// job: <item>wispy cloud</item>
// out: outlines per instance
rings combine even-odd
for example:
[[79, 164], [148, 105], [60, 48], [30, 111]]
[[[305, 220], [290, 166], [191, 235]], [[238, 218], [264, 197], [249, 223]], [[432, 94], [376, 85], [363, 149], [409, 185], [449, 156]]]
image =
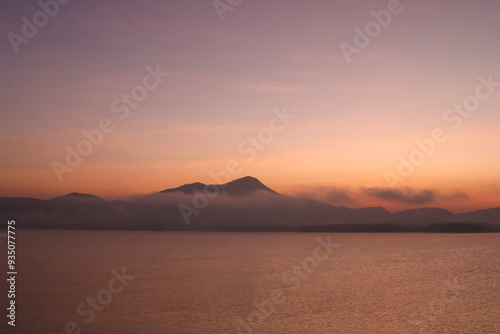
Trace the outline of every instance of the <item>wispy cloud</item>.
[[349, 191], [347, 189], [341, 188], [330, 188], [326, 193], [326, 199], [331, 203], [343, 204], [347, 204], [354, 203], [355, 201], [351, 196]]
[[362, 188], [362, 191], [366, 194], [381, 200], [393, 202], [399, 202], [407, 204], [426, 204], [436, 202], [436, 195], [434, 191], [425, 189], [421, 190], [415, 190], [408, 187], [399, 189], [383, 188], [371, 187], [373, 188]]
[[441, 199], [446, 201], [461, 200], [467, 200], [470, 198], [469, 195], [462, 191], [456, 191], [446, 194], [441, 194], [440, 197]]
[[316, 187], [308, 187], [301, 191], [291, 194], [295, 197], [300, 198], [313, 198], [336, 205], [344, 205], [353, 204], [357, 202], [353, 197], [353, 191], [346, 188], [338, 187], [333, 187], [320, 186]]
[[[463, 191], [457, 190], [446, 192], [442, 192], [432, 189], [420, 189], [409, 187], [405, 187], [393, 189], [388, 187], [362, 187], [354, 189], [349, 187], [335, 186], [300, 186], [297, 191], [289, 193], [291, 196], [299, 198], [313, 198], [317, 200], [335, 205], [358, 206], [366, 205], [367, 201], [375, 205], [379, 201], [401, 204], [411, 206], [428, 204], [432, 203], [465, 201], [470, 199], [469, 195]], [[373, 202], [374, 198], [377, 202]]]
[[293, 71], [277, 71], [277, 73], [282, 75], [291, 77], [310, 78], [319, 78], [324, 77], [328, 74], [327, 73], [317, 72], [311, 72], [303, 71], [305, 72]]
[[441, 193], [435, 190], [429, 189], [414, 189], [410, 187], [399, 188], [397, 189], [372, 187], [370, 188], [363, 188], [361, 189], [363, 193], [381, 200], [391, 202], [398, 202], [406, 204], [413, 204], [417, 205], [422, 204], [427, 204], [442, 201], [465, 200], [470, 198], [465, 192], [460, 191], [456, 191], [449, 193]]
[[233, 82], [235, 83], [220, 85], [220, 86], [227, 89], [254, 90], [254, 91], [278, 93], [283, 92], [293, 92], [299, 89], [301, 87], [297, 85], [284, 84], [277, 82]]

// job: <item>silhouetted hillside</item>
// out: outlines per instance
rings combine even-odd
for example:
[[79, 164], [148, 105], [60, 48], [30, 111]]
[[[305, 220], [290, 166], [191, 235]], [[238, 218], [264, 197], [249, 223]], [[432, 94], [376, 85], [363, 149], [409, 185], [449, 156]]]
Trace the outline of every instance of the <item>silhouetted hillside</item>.
[[480, 221], [488, 223], [500, 223], [500, 207], [496, 207], [498, 208], [494, 208], [474, 211], [472, 212], [457, 214], [455, 215], [455, 219], [459, 221]]
[[409, 233], [407, 232], [429, 233], [500, 233], [500, 225], [496, 225], [480, 223], [448, 222], [443, 223], [436, 223], [425, 225], [391, 224], [386, 223], [382, 224], [354, 224], [324, 225], [306, 226], [299, 231], [304, 232], [321, 232], [344, 233], [364, 233], [368, 232], [373, 233]]
[[[344, 206], [335, 206], [309, 198], [295, 198], [279, 194], [252, 177], [245, 177], [220, 185], [206, 185], [202, 183], [187, 184], [177, 188], [168, 189], [130, 201], [107, 201], [94, 195], [73, 193], [48, 200], [43, 200], [28, 198], [0, 198], [0, 213], [8, 219], [17, 219], [19, 228], [88, 229], [176, 230], [279, 231], [298, 231], [304, 228], [370, 232], [379, 231], [423, 231], [423, 226], [431, 230], [450, 231], [473, 230], [471, 224], [477, 227], [477, 231], [489, 231], [484, 223], [500, 224], [500, 208], [472, 212], [455, 215], [446, 210], [438, 208], [425, 208], [401, 211], [393, 214], [381, 207], [352, 209]], [[456, 225], [457, 222], [467, 222], [468, 225]]]
[[445, 219], [451, 218], [455, 215], [449, 211], [444, 209], [438, 208], [421, 208], [417, 209], [411, 209], [398, 212], [394, 213], [393, 215], [395, 219], [413, 219], [417, 218], [422, 219], [420, 218]]
[[[216, 185], [212, 184], [208, 185], [198, 182], [184, 185], [176, 188], [168, 189], [162, 191], [159, 193], [173, 193], [180, 192], [186, 194], [195, 194], [195, 192], [204, 192], [206, 191], [211, 192], [215, 192], [224, 193], [235, 196], [247, 195], [259, 191], [267, 191], [271, 192], [276, 193], [275, 191], [269, 188], [263, 184], [257, 179], [253, 177], [248, 176], [220, 185]], [[217, 188], [217, 190], [213, 189]]]

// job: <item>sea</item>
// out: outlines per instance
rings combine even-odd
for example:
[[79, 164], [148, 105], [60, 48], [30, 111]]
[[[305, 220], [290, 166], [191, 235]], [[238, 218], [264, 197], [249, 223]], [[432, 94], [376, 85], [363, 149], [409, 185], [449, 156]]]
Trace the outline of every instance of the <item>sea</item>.
[[[366, 333], [401, 334], [425, 333], [454, 334], [470, 333], [475, 334], [500, 333], [500, 234], [340, 233], [254, 233], [208, 232], [67, 231], [17, 230], [16, 237], [15, 327], [9, 325], [5, 302], [0, 333], [87, 333], [154, 334], [257, 333], [362, 334]], [[3, 294], [5, 299], [9, 288], [4, 279]], [[6, 253], [5, 238], [0, 245]]]

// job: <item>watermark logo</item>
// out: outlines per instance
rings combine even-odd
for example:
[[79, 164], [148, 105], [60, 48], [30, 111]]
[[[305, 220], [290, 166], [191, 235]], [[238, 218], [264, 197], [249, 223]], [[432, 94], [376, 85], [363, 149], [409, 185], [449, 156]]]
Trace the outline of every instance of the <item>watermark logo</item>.
[[[429, 323], [437, 319], [437, 316], [441, 314], [445, 311], [446, 305], [455, 301], [457, 297], [461, 295], [461, 291], [466, 289], [466, 286], [459, 285], [456, 276], [452, 282], [445, 279], [445, 287], [441, 292], [440, 298], [436, 298], [430, 302], [428, 307], [420, 309], [418, 313], [413, 313], [410, 317], [409, 321], [411, 325], [415, 327], [415, 333], [424, 333], [427, 328]], [[402, 334], [411, 334], [407, 331], [399, 333]]]
[[7, 37], [15, 53], [18, 54], [20, 50], [19, 48], [22, 44], [26, 45], [27, 44], [38, 35], [40, 29], [44, 27], [49, 23], [50, 19], [55, 17], [60, 12], [60, 5], [67, 5], [72, 0], [41, 0], [37, 2], [41, 9], [33, 14], [31, 20], [25, 16], [21, 18], [22, 24], [20, 34], [17, 34], [13, 32], [8, 32]]
[[353, 44], [350, 44], [344, 41], [339, 44], [339, 46], [348, 64], [352, 63], [352, 58], [354, 54], [360, 54], [362, 50], [370, 45], [373, 39], [380, 35], [384, 28], [388, 27], [392, 20], [394, 15], [400, 14], [404, 9], [399, 0], [390, 0], [387, 5], [387, 9], [376, 11], [372, 10], [370, 13], [374, 19], [366, 23], [363, 30], [359, 26], [354, 27], [355, 34], [353, 40]]
[[236, 331], [237, 334], [253, 334], [276, 310], [275, 306], [282, 304], [287, 300], [287, 290], [294, 292], [318, 269], [319, 265], [327, 260], [341, 244], [331, 242], [331, 235], [327, 235], [326, 240], [320, 237], [316, 239], [319, 245], [313, 250], [313, 255], [305, 258], [299, 263], [284, 272], [281, 277], [281, 281], [284, 285], [286, 289], [275, 289], [270, 292], [269, 298], [261, 302], [254, 301], [253, 305], [255, 309], [244, 319], [238, 318], [238, 325]]
[[[190, 224], [190, 217], [198, 214], [209, 205], [210, 200], [218, 196], [220, 192], [231, 178], [241, 173], [243, 170], [241, 163], [236, 160], [229, 160], [226, 165], [226, 169], [218, 172], [210, 172], [209, 174], [218, 185], [206, 185], [202, 192], [198, 189], [194, 189], [194, 196], [192, 201], [192, 205], [181, 203], [177, 206], [186, 224]], [[257, 156], [259, 152], [263, 151], [275, 138], [275, 134], [283, 131], [297, 115], [288, 113], [286, 106], [282, 111], [276, 109], [272, 110], [274, 115], [269, 122], [269, 126], [261, 129], [255, 134], [249, 136], [237, 146], [237, 152], [249, 162], [254, 160]]]
[[[423, 165], [437, 150], [438, 145], [446, 142], [449, 137], [445, 129], [439, 127], [432, 130], [429, 138], [421, 139], [415, 139], [414, 143], [417, 147], [406, 156], [401, 155], [398, 157], [399, 163], [396, 171], [386, 171], [383, 176], [388, 184], [392, 189], [398, 184], [402, 183], [407, 178], [411, 176], [416, 172], [416, 168]], [[482, 76], [478, 77], [479, 84], [475, 88], [474, 93], [464, 98], [462, 103], [457, 103], [443, 113], [442, 118], [444, 122], [450, 125], [452, 130], [456, 130], [460, 128], [464, 120], [470, 117], [472, 112], [476, 111], [480, 106], [480, 104], [492, 96], [500, 85], [500, 83], [493, 80], [492, 73], [486, 77]]]
[[227, 12], [232, 12], [238, 6], [242, 4], [244, 0], [216, 0], [212, 2], [212, 4], [220, 20], [220, 21], [224, 21], [224, 14]]
[[[64, 163], [57, 161], [53, 161], [51, 165], [54, 172], [59, 182], [63, 182], [63, 174], [70, 173], [82, 163], [84, 157], [88, 157], [96, 147], [100, 146], [103, 142], [105, 134], [110, 134], [115, 130], [116, 125], [111, 118], [105, 117], [100, 120], [97, 127], [89, 130], [84, 129], [80, 132], [84, 137], [73, 147], [68, 144], [65, 148], [67, 152]], [[123, 94], [112, 102], [110, 106], [111, 112], [118, 115], [119, 121], [123, 121], [128, 118], [132, 110], [137, 108], [141, 102], [147, 98], [149, 93], [157, 88], [169, 74], [160, 70], [159, 63], [154, 70], [150, 65], [146, 67], [147, 74], [143, 77], [142, 84], [136, 86], [131, 89], [129, 94]]]
[[[76, 314], [84, 319], [87, 324], [95, 320], [96, 316], [96, 312], [102, 312], [105, 308], [105, 307], [111, 303], [116, 295], [120, 294], [129, 283], [135, 279], [135, 276], [128, 275], [125, 271], [125, 267], [123, 267], [119, 273], [115, 268], [111, 272], [113, 277], [108, 281], [107, 288], [104, 288], [98, 291], [95, 297], [87, 297], [86, 301], [79, 304], [76, 309]], [[55, 334], [81, 333], [82, 330], [76, 321], [70, 321], [65, 324], [64, 331]], [[52, 332], [48, 333], [52, 334]]]

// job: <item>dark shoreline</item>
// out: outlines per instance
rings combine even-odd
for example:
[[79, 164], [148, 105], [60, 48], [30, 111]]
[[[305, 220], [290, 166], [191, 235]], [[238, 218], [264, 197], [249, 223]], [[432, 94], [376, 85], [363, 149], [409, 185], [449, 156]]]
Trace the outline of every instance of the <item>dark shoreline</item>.
[[294, 226], [292, 225], [263, 225], [259, 226], [243, 225], [219, 225], [207, 227], [197, 226], [190, 226], [175, 228], [167, 228], [170, 226], [143, 226], [135, 228], [130, 228], [130, 226], [118, 227], [100, 226], [91, 224], [83, 226], [62, 226], [65, 224], [55, 224], [52, 226], [36, 226], [32, 225], [24, 226], [19, 222], [15, 228], [25, 230], [63, 230], [108, 231], [151, 231], [206, 232], [289, 232], [310, 233], [314, 232], [329, 233], [500, 233], [500, 226], [495, 224], [454, 222], [450, 223], [437, 223], [422, 225], [376, 224], [341, 224], [319, 225]]

